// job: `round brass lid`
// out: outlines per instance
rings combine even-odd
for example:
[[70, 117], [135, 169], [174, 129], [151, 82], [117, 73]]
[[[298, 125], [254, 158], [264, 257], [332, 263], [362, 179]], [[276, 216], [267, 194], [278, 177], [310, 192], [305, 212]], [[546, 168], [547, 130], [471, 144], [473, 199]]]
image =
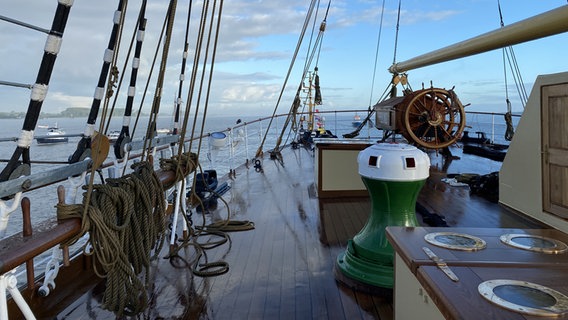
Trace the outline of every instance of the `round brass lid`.
[[505, 234], [500, 236], [500, 240], [504, 243], [510, 246], [526, 250], [544, 253], [553, 254], [558, 254], [566, 252], [568, 250], [568, 246], [564, 243], [558, 240], [541, 236], [536, 235], [522, 234]]
[[471, 235], [454, 232], [433, 232], [425, 235], [424, 239], [430, 244], [449, 249], [459, 250], [466, 251], [474, 251], [484, 249], [486, 246], [486, 242], [479, 238]]
[[479, 293], [486, 299], [493, 303], [509, 310], [531, 315], [551, 317], [558, 317], [568, 312], [568, 297], [557, 291], [547, 287], [529, 282], [514, 280], [497, 279], [483, 282], [478, 286]]

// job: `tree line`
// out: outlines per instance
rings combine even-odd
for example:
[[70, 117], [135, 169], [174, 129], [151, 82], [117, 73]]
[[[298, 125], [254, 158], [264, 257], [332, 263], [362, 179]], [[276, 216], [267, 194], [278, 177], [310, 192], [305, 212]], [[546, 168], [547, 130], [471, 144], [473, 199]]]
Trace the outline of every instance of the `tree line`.
[[[90, 110], [89, 108], [79, 107], [70, 107], [58, 113], [52, 113], [40, 112], [40, 118], [84, 118], [88, 117]], [[14, 119], [25, 118], [26, 112], [9, 111], [11, 112], [0, 112], [0, 119]], [[122, 116], [124, 113], [124, 108], [115, 108], [113, 115], [116, 116]], [[133, 116], [137, 115], [133, 111]]]

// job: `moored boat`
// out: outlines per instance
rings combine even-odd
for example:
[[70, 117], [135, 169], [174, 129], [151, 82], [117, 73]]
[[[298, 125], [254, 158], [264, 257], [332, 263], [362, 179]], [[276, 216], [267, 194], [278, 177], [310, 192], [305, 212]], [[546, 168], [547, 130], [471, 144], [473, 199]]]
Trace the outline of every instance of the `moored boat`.
[[110, 131], [110, 133], [108, 135], [109, 142], [113, 142], [117, 141], [120, 136], [120, 131], [116, 130], [112, 130], [114, 131]]
[[359, 127], [361, 124], [361, 117], [356, 113], [353, 118], [352, 125], [355, 128]]
[[47, 131], [45, 135], [39, 136], [36, 137], [36, 142], [41, 145], [54, 144], [66, 143], [68, 142], [68, 138], [69, 137], [65, 136], [65, 131], [61, 130], [56, 124], [55, 126], [51, 126], [47, 128]]

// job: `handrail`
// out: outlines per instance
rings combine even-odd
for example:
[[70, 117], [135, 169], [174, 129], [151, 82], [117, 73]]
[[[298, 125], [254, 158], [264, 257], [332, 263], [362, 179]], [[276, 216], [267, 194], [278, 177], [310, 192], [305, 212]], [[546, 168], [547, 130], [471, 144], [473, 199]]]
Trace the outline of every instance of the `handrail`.
[[[21, 177], [16, 179], [0, 182], [0, 198], [12, 195], [18, 192], [24, 192], [32, 190], [65, 180], [67, 177], [81, 174], [89, 168], [90, 164], [90, 160], [85, 161], [60, 167], [58, 168]], [[166, 136], [158, 136], [154, 138], [153, 145], [156, 145], [158, 150], [162, 150], [168, 147], [170, 143], [175, 143], [179, 141], [179, 135], [170, 135]], [[229, 133], [234, 130], [269, 120], [272, 117], [268, 116], [249, 121], [245, 121], [234, 126], [216, 132]], [[359, 112], [367, 112], [367, 110], [361, 109], [356, 109], [352, 110], [322, 111], [318, 112], [323, 115]], [[126, 151], [140, 150], [143, 146], [143, 141], [136, 140], [125, 146]], [[469, 114], [492, 115], [503, 115], [503, 113], [472, 111], [465, 111]], [[185, 139], [186, 143], [192, 140], [204, 139], [210, 136], [213, 131], [205, 133], [202, 137], [195, 137], [192, 139]], [[113, 165], [113, 161], [107, 161], [101, 167], [106, 168]], [[277, 114], [276, 118], [288, 116], [286, 114]], [[513, 114], [514, 117], [520, 117], [520, 115]], [[132, 154], [131, 157], [135, 157], [138, 155]], [[297, 113], [300, 115], [308, 113]]]

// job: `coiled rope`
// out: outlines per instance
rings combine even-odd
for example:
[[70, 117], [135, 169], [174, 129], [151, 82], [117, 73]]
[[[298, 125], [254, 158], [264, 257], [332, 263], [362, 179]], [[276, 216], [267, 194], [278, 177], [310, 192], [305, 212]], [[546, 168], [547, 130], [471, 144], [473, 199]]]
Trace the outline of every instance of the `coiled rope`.
[[79, 235], [64, 244], [68, 245], [72, 244], [89, 231], [90, 238], [83, 248], [85, 254], [94, 256], [93, 267], [98, 276], [106, 279], [106, 287], [103, 298], [104, 307], [120, 316], [137, 314], [147, 307], [147, 296], [144, 282], [137, 276], [145, 270], [147, 282], [150, 262], [155, 256], [150, 256], [153, 249], [157, 255], [163, 246], [166, 227], [165, 218], [166, 204], [163, 188], [157, 176], [148, 162], [141, 162], [132, 165], [133, 173], [116, 179], [108, 179], [106, 184], [94, 184], [88, 205], [87, 203], [73, 205], [57, 204], [58, 219], [82, 218], [82, 228]]
[[168, 189], [174, 186], [177, 182], [181, 181], [191, 173], [195, 171], [195, 170], [198, 165], [198, 157], [196, 153], [190, 152], [186, 152], [175, 155], [170, 158], [163, 158], [159, 159], [159, 165], [162, 170], [174, 171], [176, 174], [175, 181], [167, 185], [164, 185], [164, 189]]
[[[202, 221], [200, 226], [194, 226], [190, 216], [183, 214], [188, 229], [191, 230], [191, 237], [182, 240], [182, 243], [171, 250], [168, 256], [172, 265], [177, 268], [189, 268], [193, 274], [202, 277], [208, 277], [220, 275], [229, 271], [229, 264], [223, 260], [219, 260], [214, 262], [209, 262], [207, 257], [206, 250], [212, 249], [230, 241], [230, 237], [227, 232], [244, 231], [254, 229], [254, 223], [250, 221], [240, 221], [230, 220], [230, 207], [224, 198], [213, 190], [207, 188], [207, 190], [219, 198], [224, 204], [227, 209], [227, 218], [207, 225], [205, 225], [205, 211], [202, 211]], [[196, 254], [195, 258], [189, 261], [185, 258], [179, 255], [180, 250], [189, 246], [194, 247]], [[192, 188], [189, 198], [189, 202], [194, 202], [195, 205], [205, 208], [205, 206], [200, 198], [195, 193]], [[199, 239], [206, 236], [210, 236], [205, 242], [200, 242]], [[196, 170], [203, 174], [202, 167], [198, 164]], [[214, 240], [211, 237], [216, 237], [220, 239]], [[200, 261], [204, 258], [204, 262]]]

